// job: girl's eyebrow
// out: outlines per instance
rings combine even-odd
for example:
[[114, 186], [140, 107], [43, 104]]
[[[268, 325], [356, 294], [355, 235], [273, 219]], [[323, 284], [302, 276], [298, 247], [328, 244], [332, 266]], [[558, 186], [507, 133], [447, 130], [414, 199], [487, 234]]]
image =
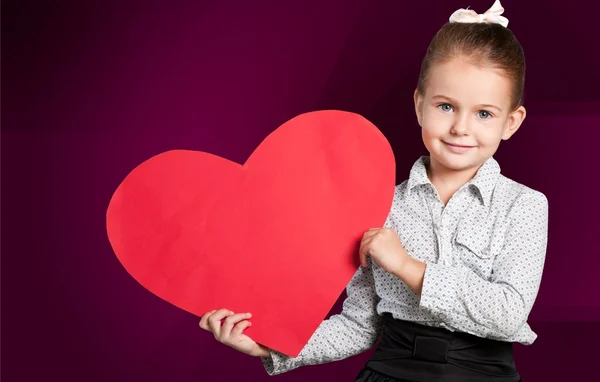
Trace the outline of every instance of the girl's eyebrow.
[[[458, 102], [452, 98], [447, 96], [441, 95], [435, 95], [431, 98], [434, 99], [439, 98], [444, 99], [454, 104], [458, 104]], [[489, 108], [493, 108], [499, 110], [497, 111], [502, 112], [502, 110], [500, 107], [490, 104], [480, 104], [476, 106], [478, 107]]]

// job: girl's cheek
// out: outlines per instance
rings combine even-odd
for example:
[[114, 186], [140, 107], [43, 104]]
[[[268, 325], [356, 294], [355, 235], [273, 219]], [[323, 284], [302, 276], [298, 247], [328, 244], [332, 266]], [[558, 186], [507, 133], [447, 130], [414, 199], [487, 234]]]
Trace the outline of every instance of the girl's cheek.
[[449, 116], [442, 115], [439, 113], [429, 113], [424, 120], [423, 127], [427, 130], [434, 134], [437, 133], [443, 133], [450, 129], [451, 125], [451, 117]]
[[493, 121], [497, 123], [485, 125], [480, 127], [477, 132], [477, 137], [480, 142], [488, 146], [493, 146], [501, 140], [503, 128], [501, 121]]

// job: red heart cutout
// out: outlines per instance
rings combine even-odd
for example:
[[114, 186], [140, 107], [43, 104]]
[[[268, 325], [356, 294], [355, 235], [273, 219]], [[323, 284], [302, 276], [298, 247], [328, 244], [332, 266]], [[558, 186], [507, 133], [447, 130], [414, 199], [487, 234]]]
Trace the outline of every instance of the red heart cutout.
[[330, 310], [359, 266], [357, 252], [359, 241], [366, 230], [383, 225], [390, 209], [395, 187], [395, 164], [393, 152], [387, 140], [376, 127], [360, 115], [341, 111], [318, 111], [300, 115], [285, 123], [266, 138], [243, 165], [204, 152], [175, 150], [159, 154], [136, 167], [117, 188], [110, 202], [107, 213], [107, 231], [112, 248], [125, 269], [146, 289], [174, 305], [198, 316], [214, 309], [226, 308], [236, 312], [251, 312], [253, 325], [244, 332], [257, 342], [293, 357], [298, 354]]

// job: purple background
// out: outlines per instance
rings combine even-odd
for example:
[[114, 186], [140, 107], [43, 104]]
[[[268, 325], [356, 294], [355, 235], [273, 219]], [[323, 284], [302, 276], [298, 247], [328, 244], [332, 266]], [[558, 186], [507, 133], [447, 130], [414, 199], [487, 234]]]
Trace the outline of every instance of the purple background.
[[[207, 151], [242, 163], [267, 134], [298, 113], [331, 107], [361, 113], [376, 124], [391, 141], [397, 157], [398, 183], [407, 178], [410, 166], [424, 151], [411, 100], [422, 56], [432, 36], [455, 9], [469, 6], [482, 14], [494, 2], [490, 0], [406, 2], [354, 0], [282, 2], [225, 1], [12, 1], [2, 1], [2, 376], [4, 381], [153, 381], [270, 380], [258, 359], [248, 357], [215, 342], [210, 334], [198, 328], [198, 318], [176, 308], [147, 292], [126, 273], [112, 252], [105, 231], [105, 211], [113, 190], [134, 166], [160, 152], [176, 148]], [[533, 2], [504, 0], [505, 15], [525, 48], [528, 66], [526, 100], [529, 115], [520, 131], [496, 154], [505, 175], [547, 194], [550, 204], [550, 238], [543, 284], [529, 322], [540, 337], [532, 347], [515, 346], [517, 364], [525, 381], [589, 380], [586, 373], [595, 370], [594, 341], [600, 340], [600, 287], [596, 278], [600, 263], [597, 182], [600, 117], [600, 55], [597, 50], [599, 5], [581, 0]], [[369, 357], [369, 352], [337, 363], [303, 368], [275, 378], [280, 381], [351, 381]]]

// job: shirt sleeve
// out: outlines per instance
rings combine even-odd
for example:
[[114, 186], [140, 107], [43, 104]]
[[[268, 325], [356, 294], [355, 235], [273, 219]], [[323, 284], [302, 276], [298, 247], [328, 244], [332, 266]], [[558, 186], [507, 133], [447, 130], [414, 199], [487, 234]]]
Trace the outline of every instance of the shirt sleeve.
[[322, 322], [298, 356], [294, 359], [276, 351], [270, 350], [270, 356], [262, 359], [264, 367], [269, 375], [277, 375], [302, 366], [320, 364], [344, 359], [367, 350], [374, 346], [379, 336], [381, 328], [381, 318], [376, 311], [378, 300], [375, 289], [373, 274], [370, 262], [367, 268], [360, 267], [355, 274], [346, 288], [347, 296], [343, 304], [342, 312], [327, 319]]
[[548, 224], [548, 201], [542, 193], [536, 192], [523, 195], [513, 208], [509, 216], [509, 223], [503, 247], [494, 262], [492, 275], [489, 281], [482, 278], [464, 265], [452, 266], [441, 264], [427, 264], [425, 273], [420, 305], [439, 317], [449, 329], [500, 340], [508, 340], [525, 324], [538, 293], [546, 255]]

